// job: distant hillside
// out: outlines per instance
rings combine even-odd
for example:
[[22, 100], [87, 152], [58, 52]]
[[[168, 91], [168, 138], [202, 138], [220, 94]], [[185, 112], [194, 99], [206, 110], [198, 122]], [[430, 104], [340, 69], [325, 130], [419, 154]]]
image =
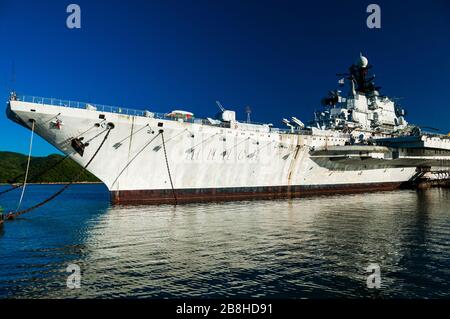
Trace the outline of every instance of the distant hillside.
[[[49, 183], [68, 182], [77, 176], [82, 169], [82, 167], [69, 158], [66, 159], [56, 166], [49, 170], [50, 168], [63, 159], [62, 155], [53, 154], [46, 157], [32, 157], [30, 164], [30, 169], [28, 182], [33, 183]], [[27, 156], [22, 154], [10, 152], [0, 152], [0, 183], [17, 182], [23, 182], [27, 161]], [[75, 182], [100, 182], [95, 176], [84, 170], [79, 179]], [[45, 173], [36, 177], [33, 176], [45, 171]]]

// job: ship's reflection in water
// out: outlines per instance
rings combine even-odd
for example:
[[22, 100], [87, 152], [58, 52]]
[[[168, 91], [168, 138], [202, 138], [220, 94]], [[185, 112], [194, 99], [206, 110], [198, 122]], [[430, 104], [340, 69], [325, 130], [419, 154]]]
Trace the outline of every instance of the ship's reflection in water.
[[[2, 287], [6, 296], [49, 297], [289, 297], [293, 298], [364, 297], [450, 297], [450, 217], [450, 190], [434, 189], [422, 192], [405, 191], [273, 201], [260, 201], [168, 206], [106, 207], [82, 214], [83, 218], [70, 217], [73, 211], [52, 218], [53, 227], [66, 223], [72, 224], [61, 230], [62, 244], [48, 237], [58, 232], [40, 232], [40, 239], [22, 234], [20, 239], [26, 247], [18, 253], [29, 261], [19, 266], [19, 276], [10, 270], [7, 278], [0, 279], [0, 291]], [[82, 272], [81, 288], [74, 290], [67, 289], [65, 267], [71, 263], [79, 264]], [[368, 289], [366, 267], [371, 263], [379, 263], [381, 270], [381, 289]], [[0, 245], [4, 247], [6, 238], [13, 237], [7, 224]], [[40, 217], [29, 215], [27, 223], [21, 221], [23, 229]], [[93, 210], [93, 201], [76, 210]], [[2, 267], [15, 267], [4, 260]]]

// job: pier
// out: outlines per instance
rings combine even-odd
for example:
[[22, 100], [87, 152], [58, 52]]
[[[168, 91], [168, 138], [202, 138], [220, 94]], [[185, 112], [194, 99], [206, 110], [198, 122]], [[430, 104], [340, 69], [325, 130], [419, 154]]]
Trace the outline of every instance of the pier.
[[[412, 181], [412, 187], [418, 189], [426, 189], [434, 187], [438, 187], [449, 188], [450, 186], [450, 170], [427, 170], [429, 171], [424, 171], [422, 175]], [[418, 170], [420, 169], [422, 168], [418, 168]]]

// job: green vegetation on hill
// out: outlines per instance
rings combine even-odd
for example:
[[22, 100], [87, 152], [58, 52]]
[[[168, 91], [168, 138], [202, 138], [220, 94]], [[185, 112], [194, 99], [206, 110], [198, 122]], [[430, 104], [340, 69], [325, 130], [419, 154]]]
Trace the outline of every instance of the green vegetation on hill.
[[[55, 165], [65, 157], [55, 154], [53, 154], [46, 157], [32, 157], [30, 164], [30, 168], [28, 182], [33, 183], [49, 183], [70, 182], [82, 171], [82, 173], [76, 182], [100, 182], [94, 175], [82, 169], [82, 167], [72, 160], [68, 158], [57, 165]], [[14, 182], [19, 183], [23, 182], [25, 172], [27, 163], [27, 156], [22, 154], [10, 152], [0, 152], [0, 183]], [[46, 173], [39, 174], [44, 171]], [[40, 174], [40, 176], [35, 175]]]

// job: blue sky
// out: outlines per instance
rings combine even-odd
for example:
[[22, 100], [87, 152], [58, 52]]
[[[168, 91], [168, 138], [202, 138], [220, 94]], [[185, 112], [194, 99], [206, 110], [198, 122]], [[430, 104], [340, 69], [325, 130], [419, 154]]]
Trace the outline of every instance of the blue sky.
[[[269, 1], [243, 0], [211, 1], [195, 0], [133, 1], [54, 0], [42, 1], [0, 0], [0, 69], [1, 99], [6, 103], [8, 90], [12, 84], [19, 94], [52, 97], [147, 109], [163, 112], [177, 108], [192, 111], [198, 116], [214, 115], [217, 111], [214, 101], [218, 99], [228, 108], [236, 109], [239, 118], [245, 119], [245, 105], [251, 105], [253, 112], [251, 120], [279, 124], [282, 117], [296, 116], [306, 121], [312, 118], [312, 112], [320, 107], [320, 99], [337, 85], [336, 73], [345, 72], [361, 51], [368, 57], [384, 94], [403, 98], [400, 102], [408, 111], [408, 121], [439, 128], [446, 133], [450, 131], [450, 2], [446, 0], [424, 1], [320, 1]], [[0, 149], [26, 153], [30, 132], [9, 121], [2, 110], [0, 116]], [[66, 27], [66, 8], [72, 2], [81, 6], [81, 29], [71, 30]], [[373, 2], [381, 6], [381, 29], [368, 29], [366, 25], [366, 6]], [[41, 139], [36, 139], [33, 155], [44, 155], [58, 151]], [[12, 82], [13, 64], [15, 77]]]

